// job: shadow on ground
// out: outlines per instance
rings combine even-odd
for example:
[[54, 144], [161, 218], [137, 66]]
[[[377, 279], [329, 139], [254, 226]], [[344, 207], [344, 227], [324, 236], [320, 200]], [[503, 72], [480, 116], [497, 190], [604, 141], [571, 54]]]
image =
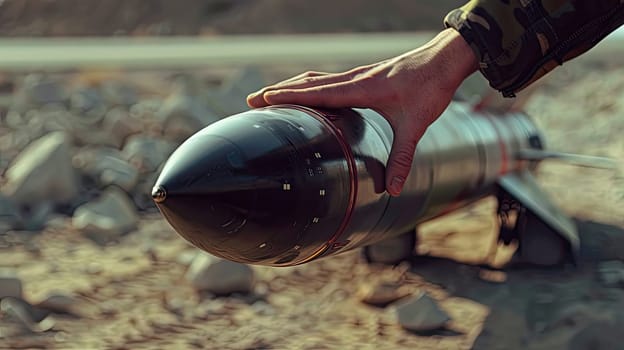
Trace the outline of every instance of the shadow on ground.
[[421, 276], [429, 282], [440, 285], [452, 296], [469, 299], [488, 307], [490, 311], [482, 330], [474, 345], [475, 349], [622, 349], [624, 345], [617, 341], [622, 336], [616, 329], [624, 329], [624, 317], [621, 312], [624, 308], [624, 289], [605, 285], [600, 277], [600, 265], [602, 261], [622, 259], [623, 253], [624, 229], [613, 225], [575, 219], [581, 238], [581, 250], [578, 264], [547, 268], [516, 265], [506, 267], [502, 270], [506, 277], [504, 282], [488, 281], [478, 277], [488, 267], [468, 265], [444, 258], [426, 257], [415, 257], [412, 272]]

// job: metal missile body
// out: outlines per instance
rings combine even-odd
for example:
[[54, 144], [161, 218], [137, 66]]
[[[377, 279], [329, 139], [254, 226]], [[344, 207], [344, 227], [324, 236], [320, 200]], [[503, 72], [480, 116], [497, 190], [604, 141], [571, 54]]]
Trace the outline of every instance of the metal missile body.
[[[474, 111], [470, 105], [462, 102], [453, 102], [439, 119], [431, 125], [417, 147], [411, 171], [400, 196], [392, 197], [385, 192], [385, 167], [391, 149], [393, 134], [388, 122], [375, 111], [362, 109], [324, 110], [291, 105], [276, 106], [251, 110], [216, 122], [189, 138], [172, 155], [165, 165], [154, 187], [153, 197], [160, 211], [178, 233], [199, 248], [223, 258], [244, 263], [277, 266], [295, 265], [348, 250], [380, 242], [413, 230], [422, 222], [445, 214], [489, 195], [496, 195], [500, 202], [499, 214], [502, 218], [511, 207], [532, 214], [574, 252], [578, 246], [578, 237], [573, 223], [545, 197], [532, 179], [531, 172], [538, 162], [517, 156], [524, 150], [542, 150], [543, 139], [535, 124], [524, 113], [507, 113], [500, 115]], [[501, 239], [509, 241], [509, 232], [519, 235], [527, 223], [519, 221], [513, 228], [501, 228]]]

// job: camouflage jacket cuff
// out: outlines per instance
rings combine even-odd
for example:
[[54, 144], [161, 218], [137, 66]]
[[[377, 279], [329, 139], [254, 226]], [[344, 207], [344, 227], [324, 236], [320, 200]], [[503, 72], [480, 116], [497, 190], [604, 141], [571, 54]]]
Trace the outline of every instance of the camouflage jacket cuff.
[[588, 50], [624, 22], [624, 1], [616, 0], [575, 1], [551, 0], [472, 0], [462, 7], [452, 11], [445, 17], [445, 25], [457, 30], [473, 49], [479, 60], [479, 69], [489, 81], [492, 87], [502, 92], [504, 96], [510, 97], [564, 62]]

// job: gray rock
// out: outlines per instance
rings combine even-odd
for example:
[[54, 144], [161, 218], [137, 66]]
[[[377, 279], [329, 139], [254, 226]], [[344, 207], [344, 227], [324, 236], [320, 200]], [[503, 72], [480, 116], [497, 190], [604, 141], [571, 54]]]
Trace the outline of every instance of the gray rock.
[[226, 80], [223, 84], [220, 89], [209, 94], [206, 98], [210, 101], [209, 106], [214, 110], [225, 116], [241, 112], [249, 109], [246, 103], [246, 98], [248, 94], [258, 90], [266, 85], [266, 81], [259, 69], [252, 67], [246, 67], [233, 76]]
[[21, 298], [23, 290], [21, 281], [16, 274], [12, 271], [6, 271], [0, 270], [0, 299], [7, 297]]
[[157, 170], [151, 173], [143, 174], [140, 178], [139, 183], [135, 187], [132, 193], [132, 199], [135, 205], [139, 210], [144, 211], [153, 211], [158, 212], [158, 210], [151, 195], [152, 189], [162, 169], [162, 164]]
[[34, 107], [39, 107], [46, 104], [55, 103], [63, 103], [67, 97], [66, 93], [63, 87], [56, 81], [47, 77], [43, 74], [31, 74], [26, 76], [20, 90], [17, 92], [19, 103], [23, 108]]
[[200, 254], [195, 259], [189, 268], [186, 277], [197, 291], [208, 292], [217, 295], [225, 295], [233, 293], [252, 293], [255, 280], [254, 272], [252, 268], [246, 265], [225, 260], [219, 260], [206, 254]]
[[137, 134], [143, 131], [143, 124], [141, 120], [130, 116], [128, 112], [123, 108], [118, 107], [112, 109], [106, 113], [106, 115], [103, 121], [103, 129], [108, 132], [113, 139], [116, 146], [119, 148], [130, 135]]
[[74, 165], [81, 170], [83, 174], [93, 179], [101, 187], [106, 187], [110, 185], [118, 186], [128, 192], [132, 191], [138, 182], [139, 176], [138, 170], [131, 165], [122, 157], [121, 152], [115, 149], [101, 147], [103, 148], [86, 148], [82, 150], [74, 156], [73, 161]]
[[600, 281], [607, 287], [617, 287], [624, 288], [624, 261], [614, 260], [610, 261], [603, 262], [598, 265], [598, 272]]
[[72, 165], [70, 150], [70, 143], [66, 134], [62, 132], [52, 132], [33, 142], [17, 156], [15, 160], [6, 173], [7, 182], [3, 189], [4, 193], [21, 205], [31, 205], [48, 200], [57, 203], [69, 203], [79, 194], [79, 187], [75, 171]]
[[138, 102], [130, 107], [129, 112], [130, 116], [136, 118], [145, 120], [148, 119], [154, 119], [157, 113], [160, 109], [163, 103], [160, 98], [154, 98], [150, 99], [144, 99]]
[[369, 284], [362, 286], [358, 292], [359, 297], [362, 302], [371, 305], [383, 307], [407, 296], [411, 293], [406, 288], [396, 283], [378, 283], [374, 284]]
[[101, 87], [102, 94], [105, 100], [110, 104], [114, 106], [124, 106], [128, 107], [137, 103], [138, 101], [138, 96], [136, 90], [132, 87], [123, 83], [115, 81], [106, 81]]
[[9, 110], [4, 118], [4, 121], [5, 125], [13, 129], [17, 129], [24, 126], [24, 125], [26, 121], [22, 114], [18, 111], [14, 109], [10, 109], [12, 110]]
[[39, 231], [43, 229], [47, 226], [48, 219], [50, 218], [54, 211], [54, 204], [49, 201], [44, 201], [33, 205], [29, 207], [29, 212], [25, 215], [21, 226], [24, 230], [29, 231]]
[[219, 258], [213, 256], [208, 254], [201, 251], [197, 251], [190, 262], [186, 262], [189, 267], [186, 274], [187, 281], [188, 279], [193, 285], [195, 280], [199, 280], [202, 278], [202, 274], [210, 265], [219, 260]]
[[25, 328], [34, 333], [44, 332], [50, 330], [55, 324], [55, 322], [48, 311], [41, 310], [31, 305], [22, 299], [10, 297], [5, 297], [0, 303], [0, 311], [10, 319], [18, 322]]
[[175, 144], [160, 139], [137, 135], [129, 138], [122, 151], [122, 156], [141, 173], [153, 172], [165, 161], [175, 148]]
[[97, 89], [90, 87], [81, 87], [73, 91], [70, 97], [69, 102], [70, 108], [74, 111], [83, 114], [89, 114], [93, 113], [102, 114], [105, 108], [103, 97]]
[[196, 259], [199, 255], [203, 255], [209, 257], [211, 256], [209, 256], [196, 249], [190, 249], [182, 251], [180, 254], [178, 254], [175, 261], [180, 264], [186, 266], [190, 266]]
[[444, 311], [440, 309], [435, 300], [424, 292], [416, 296], [401, 302], [396, 305], [395, 311], [399, 324], [405, 329], [416, 332], [428, 332], [443, 328], [451, 319]]
[[42, 134], [46, 134], [50, 132], [59, 131], [71, 131], [78, 125], [85, 124], [90, 126], [99, 120], [94, 121], [86, 120], [86, 118], [80, 118], [68, 111], [64, 105], [54, 104], [49, 104], [35, 111], [30, 111], [29, 114], [28, 126], [31, 130], [36, 127], [40, 129]]
[[104, 191], [100, 197], [96, 200], [85, 204], [77, 208], [74, 213], [72, 220], [73, 226], [84, 234], [99, 242], [104, 242], [118, 238], [120, 236], [133, 230], [137, 227], [139, 219], [133, 204], [125, 193], [121, 190], [114, 187], [110, 187]]
[[73, 296], [64, 294], [50, 294], [44, 299], [36, 305], [37, 308], [58, 314], [66, 314], [78, 317], [83, 317], [93, 315], [95, 314], [93, 305], [88, 305], [81, 300]]
[[197, 83], [188, 77], [179, 77], [174, 83], [174, 92], [166, 98], [157, 114], [158, 118], [163, 126], [163, 134], [166, 138], [177, 141], [183, 141], [197, 131], [206, 126], [220, 119], [213, 111], [209, 110], [204, 103], [204, 99], [198, 95]]

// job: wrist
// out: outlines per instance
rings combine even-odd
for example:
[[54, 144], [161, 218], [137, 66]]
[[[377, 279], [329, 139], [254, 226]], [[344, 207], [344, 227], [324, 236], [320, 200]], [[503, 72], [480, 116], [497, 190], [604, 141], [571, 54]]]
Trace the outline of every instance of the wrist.
[[469, 45], [455, 29], [449, 28], [441, 32], [432, 40], [438, 48], [437, 55], [438, 60], [437, 64], [444, 69], [445, 76], [449, 79], [448, 82], [450, 86], [459, 86], [468, 76], [477, 71], [479, 66], [477, 57], [475, 53]]

